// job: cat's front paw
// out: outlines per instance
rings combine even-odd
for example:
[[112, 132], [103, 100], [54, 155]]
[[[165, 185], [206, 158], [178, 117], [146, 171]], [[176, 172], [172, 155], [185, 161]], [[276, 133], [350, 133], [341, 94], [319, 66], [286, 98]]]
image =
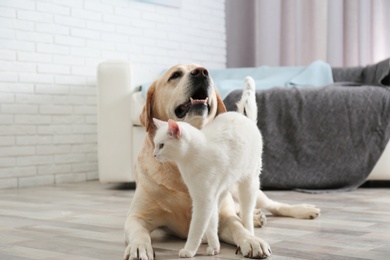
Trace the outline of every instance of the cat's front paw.
[[218, 255], [220, 252], [220, 248], [218, 247], [209, 247], [211, 246], [207, 247], [207, 255], [211, 255], [210, 256], [214, 255]]
[[196, 252], [195, 251], [191, 251], [184, 248], [180, 250], [179, 253], [179, 257], [182, 258], [190, 258], [194, 256]]

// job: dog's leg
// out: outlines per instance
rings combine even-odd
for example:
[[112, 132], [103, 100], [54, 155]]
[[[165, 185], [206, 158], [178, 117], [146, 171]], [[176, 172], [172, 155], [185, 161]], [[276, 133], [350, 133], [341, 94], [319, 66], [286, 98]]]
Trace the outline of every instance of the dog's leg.
[[229, 192], [223, 201], [220, 208], [219, 219], [219, 236], [221, 240], [228, 243], [237, 245], [238, 248], [243, 255], [250, 258], [265, 258], [271, 255], [271, 250], [269, 244], [263, 240], [257, 237], [252, 235], [242, 224], [240, 218], [236, 215], [233, 198]]
[[126, 239], [126, 246], [124, 258], [131, 260], [153, 260], [154, 258], [149, 229], [145, 227], [145, 223], [139, 219], [131, 217], [129, 217], [126, 221], [125, 233]]
[[[138, 186], [131, 204], [128, 216], [125, 223], [125, 237], [126, 247], [124, 255], [124, 259], [133, 260], [154, 260], [154, 252], [151, 244], [151, 240], [150, 233], [158, 227], [156, 223], [146, 218], [148, 210], [150, 214], [150, 209], [147, 208], [149, 204], [147, 200], [147, 196], [144, 194], [142, 194], [142, 188]], [[158, 212], [155, 216], [159, 216]], [[145, 218], [140, 217], [145, 215]]]
[[299, 204], [291, 205], [274, 201], [270, 199], [259, 189], [257, 196], [256, 208], [260, 208], [265, 209], [272, 213], [273, 215], [290, 217], [304, 219], [314, 219], [320, 215], [320, 209], [313, 205], [307, 204]]

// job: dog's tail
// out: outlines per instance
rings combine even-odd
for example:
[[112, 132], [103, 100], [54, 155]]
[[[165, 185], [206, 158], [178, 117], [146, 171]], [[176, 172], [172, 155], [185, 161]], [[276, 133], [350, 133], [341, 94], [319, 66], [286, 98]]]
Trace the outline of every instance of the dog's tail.
[[241, 99], [237, 104], [237, 111], [242, 114], [246, 116], [254, 122], [257, 123], [257, 117], [258, 111], [256, 99], [255, 82], [253, 78], [249, 76], [248, 75], [245, 79], [245, 84], [242, 95]]

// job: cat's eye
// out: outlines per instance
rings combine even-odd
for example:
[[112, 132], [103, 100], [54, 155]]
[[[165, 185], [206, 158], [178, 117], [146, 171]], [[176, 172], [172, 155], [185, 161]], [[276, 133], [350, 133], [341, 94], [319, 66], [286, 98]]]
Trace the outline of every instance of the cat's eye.
[[160, 143], [159, 145], [159, 149], [162, 149], [164, 147], [164, 143]]

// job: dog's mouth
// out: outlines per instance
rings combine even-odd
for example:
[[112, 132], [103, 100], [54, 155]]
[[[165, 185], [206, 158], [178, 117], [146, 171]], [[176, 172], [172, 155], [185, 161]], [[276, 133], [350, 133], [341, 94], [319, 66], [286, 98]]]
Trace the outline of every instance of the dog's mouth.
[[187, 112], [194, 111], [196, 115], [197, 114], [202, 115], [205, 109], [210, 110], [210, 106], [208, 102], [208, 96], [204, 99], [195, 99], [191, 97], [190, 97], [189, 101], [180, 105], [175, 109], [175, 113], [178, 118], [183, 118], [189, 113]]
[[187, 86], [188, 94], [187, 99], [183, 99], [184, 103], [179, 104], [175, 109], [175, 114], [178, 119], [182, 119], [186, 121], [191, 118], [200, 116], [201, 117], [207, 116], [210, 113], [212, 100], [209, 98], [212, 92], [211, 79], [208, 77], [196, 77], [191, 74], [189, 81], [189, 85]]

